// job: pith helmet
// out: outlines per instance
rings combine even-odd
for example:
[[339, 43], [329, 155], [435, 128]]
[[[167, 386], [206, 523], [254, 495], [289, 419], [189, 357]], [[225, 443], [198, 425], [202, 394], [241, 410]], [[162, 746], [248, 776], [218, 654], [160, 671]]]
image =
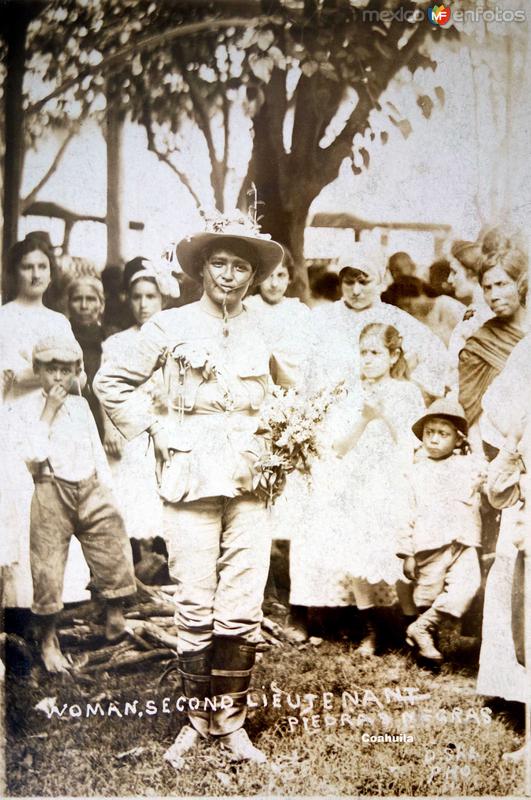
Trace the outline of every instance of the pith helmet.
[[425, 412], [412, 426], [412, 430], [418, 439], [422, 440], [424, 426], [427, 420], [434, 418], [441, 418], [449, 420], [465, 437], [468, 432], [468, 425], [463, 408], [459, 403], [445, 398], [439, 398], [432, 403]]

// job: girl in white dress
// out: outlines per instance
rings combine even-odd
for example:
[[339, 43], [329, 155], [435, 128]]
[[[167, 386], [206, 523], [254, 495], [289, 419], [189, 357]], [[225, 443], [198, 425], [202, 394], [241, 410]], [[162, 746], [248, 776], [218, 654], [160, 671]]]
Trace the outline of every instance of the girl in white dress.
[[[290, 365], [299, 377], [298, 385], [301, 390], [306, 380], [306, 371], [309, 364], [310, 323], [311, 315], [310, 309], [297, 298], [285, 296], [294, 280], [294, 261], [288, 250], [284, 247], [284, 256], [282, 261], [265, 281], [258, 285], [257, 293], [245, 298], [245, 307], [257, 313], [266, 323], [264, 330], [274, 333], [274, 346], [284, 346], [284, 352], [290, 352]], [[265, 592], [265, 609], [269, 612], [268, 604], [280, 601], [287, 602], [288, 593], [289, 555], [291, 532], [300, 524], [304, 511], [305, 482], [300, 473], [294, 471], [288, 475], [283, 492], [269, 509], [269, 525], [272, 537], [271, 565]]]
[[400, 335], [393, 326], [373, 322], [360, 333], [361, 382], [351, 387], [344, 398], [328, 414], [320, 433], [321, 455], [312, 466], [312, 485], [306, 509], [306, 522], [292, 539], [291, 576], [291, 604], [306, 606], [356, 606], [365, 613], [368, 635], [359, 648], [362, 655], [372, 655], [376, 649], [376, 618], [373, 610], [376, 606], [392, 604], [396, 599], [395, 585], [403, 579], [402, 565], [396, 555], [396, 534], [409, 519], [408, 498], [405, 468], [413, 456], [414, 440], [410, 432], [412, 423], [425, 406], [418, 386], [407, 379], [407, 366], [402, 352]]
[[[147, 432], [127, 442], [106, 416], [104, 445], [110, 463], [117, 502], [125, 523], [127, 533], [131, 539], [149, 539], [162, 536], [162, 507], [156, 484], [154, 454]], [[124, 271], [124, 282], [129, 306], [136, 323], [127, 330], [114, 334], [103, 343], [103, 361], [112, 360], [119, 364], [134, 344], [140, 332], [141, 327], [149, 318], [162, 309], [163, 298], [156, 275], [147, 260], [137, 258], [127, 264]], [[167, 409], [162, 400], [164, 396], [162, 374], [158, 371], [139, 391], [143, 392], [157, 414], [164, 415]]]
[[277, 337], [288, 337], [291, 341], [294, 336], [300, 338], [301, 344], [305, 338], [305, 330], [309, 327], [310, 309], [297, 298], [285, 296], [294, 280], [294, 264], [291, 255], [285, 248], [283, 260], [266, 280], [259, 284], [257, 293], [245, 298], [244, 302], [246, 307], [259, 313], [269, 320], [274, 320]]
[[[56, 276], [55, 259], [48, 240], [40, 234], [28, 234], [25, 239], [14, 246], [9, 254], [6, 273], [6, 304], [0, 307], [0, 375], [2, 379], [1, 426], [3, 434], [4, 449], [0, 491], [0, 524], [2, 531], [1, 564], [5, 565], [3, 606], [28, 609], [32, 604], [33, 592], [29, 555], [29, 515], [33, 486], [32, 478], [17, 448], [17, 430], [12, 422], [16, 417], [17, 402], [29, 393], [41, 391], [33, 370], [32, 351], [37, 341], [46, 335], [72, 335], [71, 325], [65, 316], [46, 307], [44, 303], [47, 291]], [[77, 539], [73, 538], [65, 578], [64, 600], [71, 602], [85, 599], [90, 595], [84, 590], [90, 576]]]

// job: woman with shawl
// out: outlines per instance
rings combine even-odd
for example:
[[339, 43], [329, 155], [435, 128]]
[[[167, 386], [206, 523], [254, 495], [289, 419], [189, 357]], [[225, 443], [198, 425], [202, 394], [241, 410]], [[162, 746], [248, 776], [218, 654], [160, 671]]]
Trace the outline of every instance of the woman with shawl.
[[492, 460], [502, 443], [499, 433], [487, 419], [481, 419], [481, 405], [483, 396], [494, 379], [501, 371], [514, 347], [524, 337], [526, 312], [524, 306], [527, 259], [521, 251], [512, 247], [510, 241], [506, 240], [483, 255], [478, 275], [485, 299], [494, 316], [480, 327], [467, 341], [459, 356], [459, 401], [464, 408], [471, 431], [471, 443], [477, 447], [481, 438], [487, 459]]
[[106, 332], [102, 324], [102, 320], [105, 306], [105, 299], [103, 285], [98, 277], [90, 275], [85, 275], [73, 280], [69, 285], [67, 290], [68, 312], [74, 335], [82, 349], [83, 355], [84, 367], [87, 377], [87, 383], [83, 390], [83, 395], [87, 401], [94, 417], [102, 442], [104, 438], [104, 419], [102, 410], [98, 400], [92, 390], [92, 384], [94, 377], [100, 366], [102, 355], [102, 344], [106, 337]]

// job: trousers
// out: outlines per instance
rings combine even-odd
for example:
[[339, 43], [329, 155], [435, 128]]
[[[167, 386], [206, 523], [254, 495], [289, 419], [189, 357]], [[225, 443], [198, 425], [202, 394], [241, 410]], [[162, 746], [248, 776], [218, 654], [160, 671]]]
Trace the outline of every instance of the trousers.
[[413, 599], [418, 608], [431, 607], [459, 619], [469, 607], [481, 584], [481, 576], [477, 548], [454, 542], [437, 550], [421, 552], [415, 555], [417, 570]]
[[271, 536], [267, 523], [267, 513], [263, 502], [250, 493], [233, 498], [219, 496], [204, 498], [188, 502], [166, 503], [164, 507], [164, 529], [169, 559], [169, 570], [178, 587], [175, 595], [179, 654], [202, 650], [212, 644], [215, 636], [238, 637], [252, 643], [259, 641], [263, 596], [270, 562]]
[[31, 507], [30, 538], [30, 555], [33, 584], [33, 613], [40, 615], [56, 614], [63, 608], [62, 597], [64, 575], [70, 540], [73, 535], [78, 538], [91, 573], [94, 586], [103, 598], [111, 600], [128, 596], [137, 592], [130, 543], [110, 490], [99, 482], [96, 475], [80, 482], [71, 482], [56, 478], [49, 478], [36, 482]]

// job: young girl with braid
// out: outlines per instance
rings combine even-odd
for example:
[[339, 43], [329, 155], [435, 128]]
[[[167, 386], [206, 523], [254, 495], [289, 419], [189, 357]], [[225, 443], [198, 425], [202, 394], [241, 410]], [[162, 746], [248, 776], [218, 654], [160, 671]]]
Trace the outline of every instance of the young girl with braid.
[[395, 554], [397, 536], [408, 517], [405, 471], [413, 456], [414, 440], [410, 432], [411, 424], [425, 407], [420, 389], [410, 381], [398, 331], [392, 326], [381, 323], [371, 323], [362, 329], [359, 341], [361, 379], [350, 386], [344, 399], [329, 412], [323, 425], [321, 457], [313, 464], [310, 506], [306, 512], [307, 527], [292, 545], [291, 604], [309, 607], [357, 606], [364, 618], [366, 635], [358, 649], [360, 655], [368, 656], [376, 654], [379, 642], [379, 606], [393, 604], [400, 594], [405, 613], [414, 613], [414, 607], [407, 605], [407, 586], [403, 581], [402, 564]]

